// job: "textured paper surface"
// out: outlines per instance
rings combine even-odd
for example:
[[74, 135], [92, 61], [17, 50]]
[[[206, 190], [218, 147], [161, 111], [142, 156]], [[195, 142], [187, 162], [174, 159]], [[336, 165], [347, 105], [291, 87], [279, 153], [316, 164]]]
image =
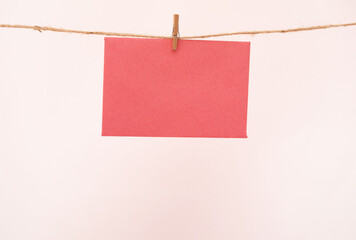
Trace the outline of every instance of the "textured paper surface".
[[249, 57], [250, 42], [209, 41], [203, 40], [179, 40], [177, 50], [173, 51], [171, 46], [172, 40], [166, 39], [112, 38], [108, 36], [105, 41], [103, 112], [102, 136], [141, 136], [164, 137], [208, 137], [231, 138], [246, 138], [247, 103], [248, 95]]

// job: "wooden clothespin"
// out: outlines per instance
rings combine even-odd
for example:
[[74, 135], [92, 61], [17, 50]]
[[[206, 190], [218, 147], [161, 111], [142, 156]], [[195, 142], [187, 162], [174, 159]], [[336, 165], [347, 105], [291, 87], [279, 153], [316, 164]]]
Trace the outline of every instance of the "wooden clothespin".
[[172, 49], [175, 50], [177, 49], [178, 40], [179, 24], [178, 25], [179, 21], [179, 16], [178, 14], [174, 14], [173, 19], [173, 30], [172, 35], [173, 39], [172, 44]]

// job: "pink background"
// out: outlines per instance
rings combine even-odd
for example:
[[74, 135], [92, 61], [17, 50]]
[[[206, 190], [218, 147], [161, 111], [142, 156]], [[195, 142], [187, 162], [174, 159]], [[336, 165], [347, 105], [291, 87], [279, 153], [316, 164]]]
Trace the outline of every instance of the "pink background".
[[[355, 146], [356, 124], [356, 74], [355, 67], [356, 45], [356, 29], [352, 27], [300, 33], [220, 38], [214, 40], [251, 41], [251, 59], [248, 112], [248, 139], [120, 138], [101, 138], [102, 88], [104, 44], [103, 37], [0, 29], [0, 239], [9, 240], [98, 240], [198, 240], [316, 240], [356, 240], [356, 150]], [[348, 0], [257, 1], [149, 0], [115, 1], [53, 0], [1, 0], [0, 22], [5, 23], [58, 26], [67, 28], [169, 35], [172, 31], [172, 13], [180, 13], [181, 35], [188, 35], [258, 29], [283, 28], [355, 21], [356, 2]]]

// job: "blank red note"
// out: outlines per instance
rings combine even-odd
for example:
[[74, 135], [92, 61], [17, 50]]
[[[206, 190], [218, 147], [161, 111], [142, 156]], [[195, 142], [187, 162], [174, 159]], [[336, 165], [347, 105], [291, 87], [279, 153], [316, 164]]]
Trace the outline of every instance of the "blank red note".
[[107, 37], [105, 41], [103, 112], [102, 136], [139, 136], [162, 137], [206, 137], [229, 138], [246, 138], [249, 62], [250, 42], [207, 41], [203, 40], [178, 40], [178, 50], [172, 51], [172, 40], [165, 39], [113, 38]]

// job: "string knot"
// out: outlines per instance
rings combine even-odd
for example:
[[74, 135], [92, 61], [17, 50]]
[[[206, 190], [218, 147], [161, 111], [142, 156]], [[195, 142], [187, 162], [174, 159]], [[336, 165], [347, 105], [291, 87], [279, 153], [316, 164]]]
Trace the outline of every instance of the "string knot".
[[36, 32], [37, 31], [42, 32], [42, 27], [40, 26], [34, 25], [33, 28]]

